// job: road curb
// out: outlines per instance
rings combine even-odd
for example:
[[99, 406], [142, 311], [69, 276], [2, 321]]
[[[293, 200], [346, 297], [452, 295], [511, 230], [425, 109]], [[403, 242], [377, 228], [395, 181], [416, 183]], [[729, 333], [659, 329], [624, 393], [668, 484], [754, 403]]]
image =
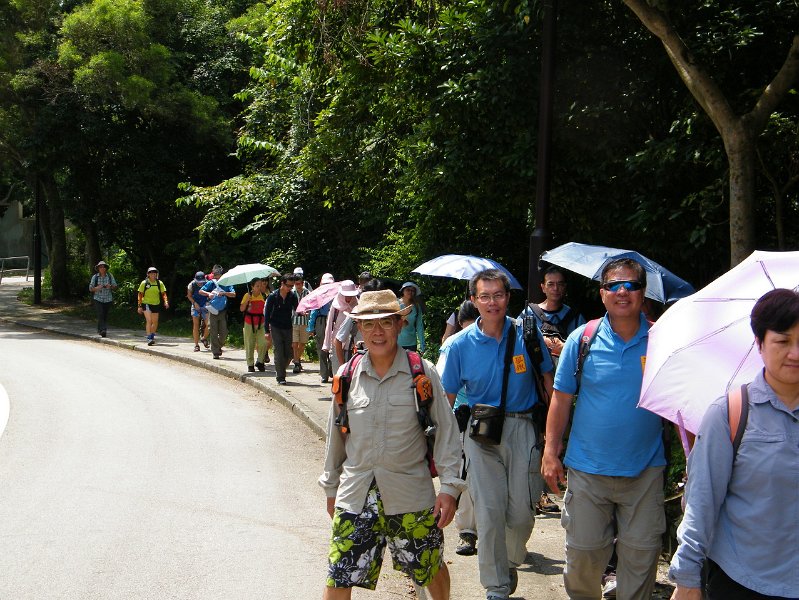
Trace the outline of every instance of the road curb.
[[[280, 390], [263, 381], [264, 377], [252, 377], [251, 373], [234, 371], [221, 365], [211, 364], [205, 361], [188, 356], [182, 356], [160, 350], [156, 347], [150, 347], [117, 339], [99, 337], [95, 334], [90, 335], [73, 331], [65, 330], [60, 327], [47, 327], [38, 322], [12, 316], [0, 315], [0, 321], [69, 337], [87, 340], [91, 342], [110, 345], [128, 350], [137, 351], [200, 368], [241, 382], [256, 388], [286, 407], [301, 420], [318, 436], [322, 439], [326, 439], [326, 428], [324, 424], [319, 423], [313, 412], [307, 409], [303, 403], [285, 394]], [[182, 338], [168, 338], [184, 342]]]

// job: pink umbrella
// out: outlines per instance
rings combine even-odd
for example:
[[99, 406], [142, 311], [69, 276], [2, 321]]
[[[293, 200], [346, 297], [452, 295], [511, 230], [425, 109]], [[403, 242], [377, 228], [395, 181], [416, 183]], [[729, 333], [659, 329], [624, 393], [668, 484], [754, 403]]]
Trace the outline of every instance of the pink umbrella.
[[776, 288], [799, 289], [799, 252], [766, 252], [756, 251], [740, 264], [694, 294], [680, 300], [665, 312], [650, 331], [645, 369], [639, 406], [654, 412], [675, 423], [684, 431], [697, 432], [707, 407], [716, 399], [723, 396], [733, 387], [751, 381], [763, 366], [750, 325], [750, 313], [756, 301], [765, 293]]
[[306, 313], [322, 307], [329, 302], [333, 300], [338, 293], [342, 282], [334, 282], [321, 285], [301, 300], [297, 308], [297, 313]]

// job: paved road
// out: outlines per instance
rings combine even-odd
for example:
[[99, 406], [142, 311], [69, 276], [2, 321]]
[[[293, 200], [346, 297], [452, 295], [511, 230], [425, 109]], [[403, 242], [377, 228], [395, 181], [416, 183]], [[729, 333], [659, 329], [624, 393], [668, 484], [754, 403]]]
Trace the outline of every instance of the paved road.
[[316, 481], [323, 450], [321, 443], [288, 444], [307, 434], [307, 428], [282, 407], [253, 388], [215, 376], [198, 377], [197, 370], [150, 357], [0, 324], [0, 379], [10, 401], [10, 418], [0, 441], [0, 598], [302, 598], [321, 588], [325, 557], [323, 540], [329, 526]]

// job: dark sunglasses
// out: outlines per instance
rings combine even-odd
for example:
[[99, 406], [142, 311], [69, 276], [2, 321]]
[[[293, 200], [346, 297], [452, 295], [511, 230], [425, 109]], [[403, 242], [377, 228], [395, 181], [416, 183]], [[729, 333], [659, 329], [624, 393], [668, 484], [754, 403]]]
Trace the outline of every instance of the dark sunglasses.
[[629, 292], [638, 291], [643, 288], [643, 283], [636, 281], [611, 281], [605, 283], [601, 286], [603, 289], [612, 293], [617, 293], [622, 288]]

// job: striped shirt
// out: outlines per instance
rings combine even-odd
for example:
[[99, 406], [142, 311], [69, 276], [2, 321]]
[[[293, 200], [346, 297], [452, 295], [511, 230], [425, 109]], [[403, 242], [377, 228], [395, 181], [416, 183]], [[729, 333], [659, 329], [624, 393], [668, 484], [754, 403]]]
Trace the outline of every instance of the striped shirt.
[[[292, 324], [300, 326], [307, 327], [309, 319], [309, 314], [297, 314], [296, 309], [292, 314]], [[298, 292], [295, 287], [291, 292], [297, 297], [298, 303], [310, 293], [310, 289], [304, 287]]]

